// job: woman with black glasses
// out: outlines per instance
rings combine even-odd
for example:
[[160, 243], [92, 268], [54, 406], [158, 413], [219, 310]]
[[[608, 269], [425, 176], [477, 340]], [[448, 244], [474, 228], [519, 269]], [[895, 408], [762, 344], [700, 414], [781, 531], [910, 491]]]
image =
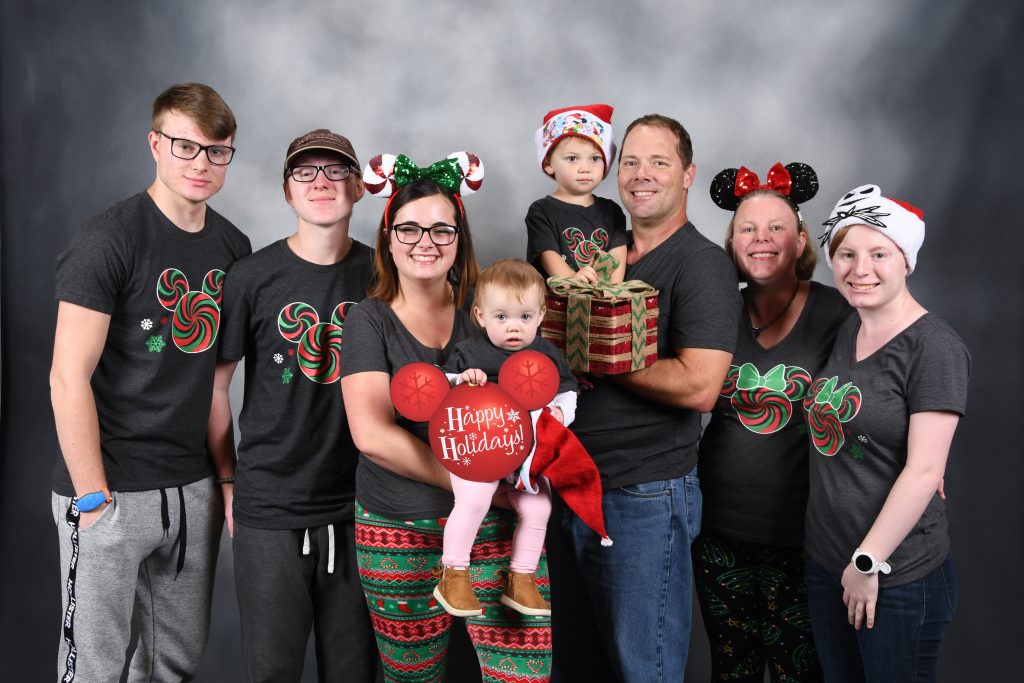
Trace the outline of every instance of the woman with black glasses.
[[[464, 305], [478, 274], [469, 227], [459, 194], [482, 176], [482, 167], [473, 155], [457, 155], [428, 169], [417, 169], [404, 157], [374, 158], [363, 174], [368, 190], [391, 193], [376, 239], [375, 278], [368, 298], [355, 308], [346, 323], [342, 362], [342, 385], [351, 431], [362, 456], [357, 474], [356, 538], [360, 574], [388, 679], [406, 679], [412, 669], [421, 680], [443, 679], [452, 618], [432, 596], [436, 581], [431, 572], [441, 559], [444, 523], [453, 506], [450, 475], [433, 456], [427, 438], [427, 424], [398, 418], [388, 390], [392, 376], [405, 365], [419, 361], [442, 365], [457, 342], [468, 336], [473, 329]], [[474, 584], [485, 613], [466, 622], [486, 680], [489, 674], [531, 676], [547, 674], [550, 664], [550, 618], [525, 616], [499, 605], [502, 586], [499, 572], [508, 567], [515, 516], [508, 511], [490, 511], [484, 519], [473, 548]], [[540, 575], [546, 579], [546, 563], [541, 559]]]

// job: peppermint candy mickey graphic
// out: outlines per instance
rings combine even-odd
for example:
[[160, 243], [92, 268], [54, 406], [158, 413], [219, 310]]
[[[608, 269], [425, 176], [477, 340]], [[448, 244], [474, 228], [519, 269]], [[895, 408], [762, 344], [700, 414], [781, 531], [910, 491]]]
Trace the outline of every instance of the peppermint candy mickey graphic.
[[602, 545], [612, 545], [605, 529], [602, 509], [600, 476], [589, 455], [573, 434], [544, 409], [539, 413], [535, 436], [529, 412], [547, 406], [557, 393], [560, 381], [557, 368], [547, 356], [536, 351], [528, 350], [512, 354], [501, 367], [497, 383], [489, 382], [480, 386], [467, 383], [450, 388], [444, 373], [435, 366], [419, 362], [406, 365], [393, 375], [390, 387], [392, 401], [398, 413], [411, 420], [421, 422], [429, 420], [429, 440], [435, 456], [446, 469], [464, 479], [485, 482], [497, 481], [523, 467], [534, 482], [543, 475], [576, 514], [602, 538]]
[[[161, 306], [172, 313], [171, 324], [171, 337], [175, 346], [186, 353], [200, 353], [210, 348], [215, 343], [220, 321], [220, 304], [222, 300], [225, 273], [217, 269], [210, 270], [203, 279], [201, 291], [191, 291], [186, 276], [178, 269], [168, 268], [159, 275], [156, 290], [157, 298]], [[153, 344], [152, 336], [148, 344], [151, 350], [163, 348], [163, 344]], [[158, 337], [161, 343], [164, 338]]]
[[804, 400], [804, 406], [812, 442], [816, 449], [825, 456], [832, 456], [839, 452], [845, 440], [842, 424], [848, 422], [856, 416], [861, 406], [862, 398], [860, 390], [849, 382], [837, 388], [838, 377], [834, 376], [828, 379], [820, 378], [811, 385]]
[[[311, 381], [323, 384], [333, 383], [340, 379], [340, 358], [344, 320], [356, 302], [343, 302], [337, 305], [332, 313], [330, 322], [320, 322], [318, 314], [314, 307], [302, 302], [293, 302], [283, 307], [278, 317], [278, 330], [282, 337], [289, 342], [298, 345], [298, 368]], [[291, 375], [286, 367], [287, 378], [282, 374], [283, 383], [290, 383]]]
[[773, 434], [787, 425], [793, 414], [792, 403], [803, 399], [811, 382], [811, 375], [803, 368], [778, 364], [762, 376], [754, 364], [746, 363], [741, 366], [731, 366], [723, 384], [720, 395], [729, 401], [739, 420], [749, 431], [760, 434]]
[[596, 228], [588, 239], [583, 230], [576, 227], [570, 227], [562, 231], [566, 246], [572, 251], [578, 268], [591, 265], [598, 251], [606, 251], [609, 240], [607, 231], [602, 228]]

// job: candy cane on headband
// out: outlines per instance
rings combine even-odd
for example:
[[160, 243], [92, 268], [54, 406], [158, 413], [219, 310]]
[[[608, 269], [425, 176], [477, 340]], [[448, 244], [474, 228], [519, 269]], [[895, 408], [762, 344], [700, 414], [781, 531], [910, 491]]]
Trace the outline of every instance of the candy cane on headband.
[[735, 211], [743, 197], [755, 190], [762, 189], [773, 190], [792, 200], [795, 204], [799, 205], [813, 198], [817, 193], [819, 184], [816, 174], [809, 165], [797, 161], [784, 166], [777, 162], [768, 172], [765, 183], [761, 184], [757, 174], [743, 166], [738, 169], [728, 168], [718, 173], [711, 183], [710, 194], [715, 204], [721, 208], [730, 211]]
[[372, 194], [389, 200], [384, 211], [385, 227], [387, 227], [387, 215], [396, 190], [417, 179], [428, 178], [451, 191], [455, 198], [461, 216], [465, 221], [465, 212], [461, 200], [461, 195], [468, 195], [480, 189], [485, 174], [483, 161], [474, 154], [463, 151], [451, 153], [442, 160], [423, 168], [417, 167], [406, 155], [379, 154], [371, 158], [364, 168], [362, 179], [366, 189]]

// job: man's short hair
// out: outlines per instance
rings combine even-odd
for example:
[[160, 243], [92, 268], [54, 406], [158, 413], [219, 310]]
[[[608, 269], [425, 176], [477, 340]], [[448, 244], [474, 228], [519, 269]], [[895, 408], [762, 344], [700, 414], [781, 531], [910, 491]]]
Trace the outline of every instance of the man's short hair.
[[160, 130], [164, 114], [170, 111], [180, 112], [192, 119], [203, 134], [211, 140], [222, 140], [234, 137], [237, 127], [236, 121], [232, 111], [217, 92], [209, 86], [199, 83], [184, 83], [171, 86], [158, 96], [153, 102], [152, 131]]
[[677, 139], [677, 150], [680, 158], [683, 162], [684, 168], [688, 168], [692, 163], [693, 155], [692, 141], [686, 129], [675, 119], [659, 114], [649, 114], [638, 118], [629, 124], [625, 132], [622, 144], [624, 148], [626, 138], [634, 127], [641, 126], [662, 127], [674, 134]]

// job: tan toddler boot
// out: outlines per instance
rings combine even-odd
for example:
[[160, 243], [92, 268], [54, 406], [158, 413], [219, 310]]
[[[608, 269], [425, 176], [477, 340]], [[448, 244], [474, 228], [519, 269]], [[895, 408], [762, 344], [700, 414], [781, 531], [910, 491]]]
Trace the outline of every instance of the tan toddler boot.
[[445, 610], [451, 615], [462, 617], [479, 616], [483, 614], [483, 610], [473, 591], [468, 569], [455, 569], [441, 565], [432, 570], [433, 575], [440, 580], [433, 592], [434, 596]]
[[506, 583], [504, 591], [501, 597], [501, 603], [523, 614], [533, 616], [549, 616], [551, 612], [550, 604], [542, 597], [537, 589], [534, 573], [519, 573], [508, 571], [506, 575]]

